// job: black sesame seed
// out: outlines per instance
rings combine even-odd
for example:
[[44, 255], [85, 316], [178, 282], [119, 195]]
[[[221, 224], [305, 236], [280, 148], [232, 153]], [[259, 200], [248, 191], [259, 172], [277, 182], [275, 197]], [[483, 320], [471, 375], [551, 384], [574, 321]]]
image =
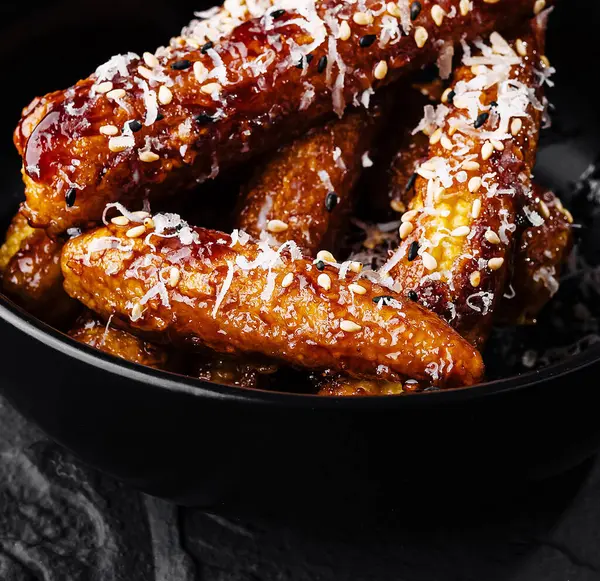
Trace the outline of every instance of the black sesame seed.
[[452, 90], [448, 93], [447, 100], [449, 104], [453, 104], [453, 100], [456, 95], [455, 91], [453, 90]]
[[491, 107], [497, 107], [498, 105], [497, 101], [491, 101], [490, 104]]
[[157, 115], [157, 121], [163, 120], [164, 119], [164, 115], [163, 114], [159, 112]]
[[422, 9], [422, 5], [417, 1], [415, 1], [411, 3], [410, 10], [410, 16], [412, 21], [416, 20], [416, 19], [419, 15], [420, 14]]
[[319, 60], [318, 62], [317, 69], [319, 73], [322, 73], [325, 69], [327, 65], [327, 56], [322, 56]]
[[418, 300], [418, 296], [416, 292], [413, 290], [409, 290], [407, 294], [408, 298], [413, 301], [417, 301]]
[[76, 199], [77, 190], [75, 188], [71, 188], [66, 192], [65, 197], [66, 206], [70, 208], [74, 206]]
[[373, 34], [368, 34], [370, 35], [366, 35], [362, 36], [359, 40], [359, 43], [360, 47], [365, 48], [370, 47], [375, 41], [377, 37]]
[[380, 295], [382, 296], [377, 296], [372, 299], [374, 303], [379, 304], [380, 302], [384, 302], [389, 300], [393, 300], [394, 297], [387, 295]]
[[417, 241], [413, 241], [410, 246], [408, 252], [408, 256], [407, 254], [408, 261], [412, 261], [417, 257], [419, 248], [419, 245]]
[[416, 182], [417, 177], [417, 173], [416, 172], [411, 175], [405, 187], [405, 192], [407, 192], [411, 190], [414, 186]]
[[282, 16], [286, 13], [286, 10], [284, 9], [279, 9], [274, 11], [269, 15], [274, 19], [276, 19]]
[[190, 60], [184, 59], [172, 63], [171, 68], [174, 70], [185, 70], [191, 67], [192, 64]]
[[315, 263], [317, 270], [322, 271], [324, 270], [325, 266], [325, 265], [324, 261], [320, 260]]
[[206, 125], [211, 123], [215, 120], [211, 116], [205, 113], [201, 113], [194, 118], [197, 123], [201, 125]]
[[488, 112], [484, 112], [480, 114], [479, 114], [477, 118], [474, 123], [474, 127], [477, 129], [481, 127], [485, 124], [489, 117], [489, 113]]
[[329, 192], [326, 197], [325, 200], [325, 207], [328, 212], [331, 212], [337, 206], [339, 199], [336, 193], [334, 192]]
[[214, 47], [214, 43], [212, 41], [208, 41], [200, 49], [202, 54], [205, 54], [206, 52]]
[[296, 68], [301, 69], [303, 69], [303, 58], [300, 58], [300, 59], [296, 65]]
[[313, 54], [309, 54], [304, 58], [306, 58], [306, 62], [309, 64], [311, 63], [314, 57], [314, 55]]
[[137, 120], [133, 120], [128, 123], [130, 130], [135, 133], [136, 132], [140, 131], [143, 127], [142, 123], [141, 122]]

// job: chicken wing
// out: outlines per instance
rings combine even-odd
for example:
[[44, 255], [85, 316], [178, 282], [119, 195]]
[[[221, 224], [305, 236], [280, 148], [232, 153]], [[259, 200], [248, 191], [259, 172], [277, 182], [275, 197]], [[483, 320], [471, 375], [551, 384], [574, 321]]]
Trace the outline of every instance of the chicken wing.
[[55, 92], [37, 100], [27, 109], [15, 133], [15, 145], [22, 152], [27, 201], [24, 209], [34, 225], [61, 232], [72, 226], [98, 222], [107, 203], [118, 199], [130, 206], [148, 195], [172, 193], [218, 173], [219, 169], [279, 144], [283, 139], [303, 131], [334, 110], [340, 115], [348, 102], [367, 104], [373, 89], [389, 82], [407, 70], [434, 60], [441, 49], [466, 37], [473, 38], [493, 29], [507, 27], [549, 4], [552, 0], [506, 0], [474, 3], [455, 0], [441, 0], [436, 4], [410, 10], [407, 0], [386, 4], [387, 11], [380, 10], [381, 2], [366, 0], [360, 9], [355, 3], [341, 0], [305, 0], [240, 24], [216, 44], [210, 41], [199, 47], [196, 41], [182, 38], [171, 46], [140, 58], [135, 54], [119, 55], [97, 69], [96, 73], [68, 90]]
[[222, 352], [257, 353], [309, 368], [328, 368], [348, 372], [357, 377], [391, 379], [411, 377], [442, 385], [470, 385], [482, 377], [483, 367], [479, 354], [439, 318], [412, 302], [354, 273], [347, 274], [354, 264], [335, 265], [303, 259], [294, 243], [285, 243], [277, 251], [265, 243], [256, 245], [234, 232], [233, 236], [198, 228], [191, 229], [175, 215], [158, 215], [144, 225], [103, 228], [71, 240], [64, 248], [62, 262], [66, 291], [103, 317], [114, 315], [114, 320], [160, 340], [206, 347]]

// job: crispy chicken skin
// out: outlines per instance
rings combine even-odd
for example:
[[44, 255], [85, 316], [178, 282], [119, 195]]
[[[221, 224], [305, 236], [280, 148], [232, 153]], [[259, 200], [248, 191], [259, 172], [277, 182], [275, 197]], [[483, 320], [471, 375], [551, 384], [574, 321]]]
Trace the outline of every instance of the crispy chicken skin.
[[71, 337], [81, 343], [100, 350], [106, 353], [126, 360], [135, 363], [159, 369], [166, 369], [168, 361], [167, 352], [161, 348], [136, 337], [125, 331], [108, 325], [102, 321], [91, 312], [87, 313], [79, 318], [74, 326], [68, 333]]
[[[433, 3], [427, 2], [413, 22], [407, 17], [407, 5], [392, 7], [393, 14], [382, 13], [374, 17], [370, 10], [382, 7], [377, 0], [365, 0], [365, 12], [357, 12], [357, 4], [338, 0], [324, 0], [313, 5], [309, 1], [296, 10], [273, 13], [242, 23], [214, 46], [181, 41], [155, 55], [117, 57], [98, 69], [96, 73], [68, 90], [55, 92], [37, 100], [27, 110], [15, 133], [15, 143], [22, 156], [27, 200], [25, 210], [33, 225], [49, 228], [54, 233], [99, 220], [106, 204], [119, 199], [130, 207], [150, 194], [171, 193], [192, 185], [204, 177], [213, 176], [222, 168], [281, 143], [281, 139], [301, 132], [332, 111], [341, 113], [347, 103], [368, 97], [368, 91], [393, 80], [407, 70], [435, 60], [443, 42], [455, 42], [514, 24], [533, 13], [536, 0], [506, 0], [459, 6], [458, 0], [439, 0], [432, 17]], [[401, 24], [409, 33], [399, 36]], [[439, 8], [449, 16], [440, 20]], [[338, 30], [345, 19], [350, 35], [345, 28]]]
[[24, 214], [18, 212], [12, 220], [6, 233], [5, 243], [0, 248], [0, 273], [4, 272], [8, 264], [12, 258], [20, 249], [23, 242], [31, 236], [36, 231], [29, 224]]
[[[483, 365], [479, 354], [440, 319], [412, 302], [354, 274], [348, 274], [340, 281], [336, 267], [327, 264], [322, 272], [288, 245], [277, 252], [265, 245], [237, 242], [228, 235], [198, 228], [177, 227], [171, 219], [170, 226], [177, 229], [179, 236], [166, 238], [153, 234], [144, 238], [127, 238], [127, 227], [102, 228], [72, 240], [64, 248], [62, 261], [66, 291], [105, 318], [114, 313], [114, 320], [158, 339], [189, 344], [200, 344], [221, 352], [258, 353], [309, 368], [328, 368], [347, 372], [357, 377], [391, 379], [413, 377], [441, 385], [470, 385], [482, 377]], [[392, 306], [377, 297], [392, 295]], [[161, 225], [161, 236], [168, 235]]]
[[[509, 44], [497, 33], [491, 36], [488, 57], [474, 51], [455, 72], [452, 90], [456, 96], [450, 103], [446, 92], [439, 126], [427, 122], [423, 128], [430, 135], [429, 160], [418, 168], [414, 197], [402, 219], [400, 246], [383, 268], [394, 280], [398, 288], [450, 322], [462, 335], [475, 345], [483, 345], [491, 326], [493, 313], [504, 291], [514, 254], [517, 211], [524, 205], [536, 209], [530, 178], [534, 163], [542, 109], [538, 68], [543, 51], [544, 21], [539, 18], [532, 21], [531, 30]], [[490, 76], [491, 68], [484, 64], [498, 61], [497, 77]]]
[[347, 112], [342, 119], [335, 119], [299, 138], [274, 153], [258, 171], [243, 193], [235, 225], [258, 240], [263, 232], [270, 235], [280, 244], [290, 239], [295, 242], [310, 256], [322, 247], [332, 250], [341, 242], [343, 230], [352, 207], [352, 193], [363, 168], [363, 154], [367, 154], [382, 116], [382, 109], [378, 106], [373, 110], [358, 109]]

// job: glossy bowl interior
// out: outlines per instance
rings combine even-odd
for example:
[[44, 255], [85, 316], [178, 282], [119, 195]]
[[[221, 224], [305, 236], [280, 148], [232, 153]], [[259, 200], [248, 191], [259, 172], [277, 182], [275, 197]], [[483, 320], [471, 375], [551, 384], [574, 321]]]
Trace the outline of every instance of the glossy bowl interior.
[[[80, 345], [34, 319], [0, 295], [0, 330], [5, 358], [2, 388], [15, 404], [52, 436], [85, 460], [145, 490], [181, 502], [213, 506], [223, 503], [235, 507], [336, 504], [368, 505], [421, 492], [465, 490], [466, 483], [480, 491], [504, 488], [561, 471], [589, 456], [600, 444], [600, 428], [595, 420], [595, 379], [600, 367], [600, 343], [550, 366], [523, 373], [502, 358], [503, 334], [495, 338], [490, 350], [495, 380], [468, 389], [394, 397], [341, 399], [289, 394], [296, 386], [284, 385], [279, 392], [251, 391], [216, 385], [129, 364]], [[7, 225], [22, 196], [18, 159], [9, 140], [21, 109], [35, 95], [72, 84], [114, 53], [158, 45], [179, 29], [199, 6], [188, 2], [104, 2], [94, 15], [77, 10], [74, 2], [63, 0], [24, 17], [19, 11], [5, 15], [0, 62], [11, 85], [0, 124], [0, 154], [3, 164], [0, 220]], [[550, 99], [556, 107], [555, 126], [543, 141], [535, 177], [563, 194], [567, 205], [575, 182], [600, 151], [600, 118], [588, 77], [600, 53], [594, 41], [594, 7], [583, 23], [565, 0], [555, 12], [548, 44], [548, 56], [558, 70]], [[579, 192], [574, 200], [584, 225], [580, 237], [593, 265], [600, 243], [593, 231], [598, 209]], [[542, 320], [541, 327], [510, 338], [517, 346], [535, 340], [551, 345], [566, 343]], [[569, 288], [558, 301], [568, 303]], [[16, 59], [13, 46], [23, 47]], [[577, 423], [566, 430], [566, 421]]]

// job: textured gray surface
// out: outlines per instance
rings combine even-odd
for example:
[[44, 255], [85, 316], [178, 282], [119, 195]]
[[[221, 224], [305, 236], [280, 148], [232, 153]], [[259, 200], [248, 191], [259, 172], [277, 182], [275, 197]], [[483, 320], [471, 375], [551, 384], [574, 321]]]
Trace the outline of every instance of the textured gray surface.
[[510, 580], [586, 581], [600, 578], [600, 465], [597, 461], [529, 492], [517, 502], [497, 498], [487, 510], [454, 510], [452, 515], [424, 514], [407, 519], [403, 514], [385, 514], [374, 523], [357, 522], [350, 518], [342, 525], [322, 522], [314, 523], [239, 521], [190, 509], [181, 509], [131, 490], [75, 461], [68, 453], [45, 438], [0, 398], [0, 581], [197, 581], [309, 581], [322, 580], [393, 581]]

